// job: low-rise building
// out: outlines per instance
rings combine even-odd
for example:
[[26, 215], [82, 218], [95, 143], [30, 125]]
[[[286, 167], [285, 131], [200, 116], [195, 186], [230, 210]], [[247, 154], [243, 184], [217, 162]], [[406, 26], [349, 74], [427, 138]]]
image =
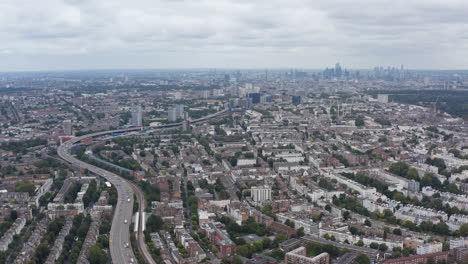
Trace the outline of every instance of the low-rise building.
[[298, 248], [287, 253], [286, 252], [285, 259], [285, 263], [298, 264], [329, 264], [330, 262], [330, 257], [328, 253], [322, 253], [316, 256], [312, 257], [308, 257], [307, 255], [306, 248], [304, 247], [300, 247]]
[[407, 257], [393, 259], [389, 259], [383, 262], [383, 264], [415, 264], [426, 263], [430, 260], [428, 259], [433, 259], [435, 263], [440, 263], [444, 262], [446, 263], [448, 259], [448, 253], [446, 252], [435, 252], [437, 253], [432, 253], [428, 254], [411, 256]]
[[19, 216], [12, 225], [4, 234], [1, 238], [0, 241], [0, 251], [4, 251], [7, 250], [9, 245], [13, 240], [14, 235], [19, 234], [24, 227], [26, 223], [26, 217], [22, 216]]
[[416, 248], [416, 253], [419, 255], [427, 254], [431, 253], [440, 252], [442, 251], [443, 245], [441, 242], [430, 242], [432, 243], [428, 243], [420, 245]]
[[444, 212], [422, 207], [410, 205], [406, 205], [399, 208], [395, 213], [395, 217], [404, 221], [410, 221], [414, 223], [419, 224], [422, 222], [427, 221], [434, 223], [432, 224], [436, 224], [441, 221], [446, 222], [448, 219], [448, 215]]
[[214, 223], [203, 223], [199, 226], [205, 233], [207, 236], [219, 250], [218, 257], [224, 258], [231, 255], [235, 253], [235, 249], [236, 247], [234, 242], [230, 238], [226, 231], [220, 228], [221, 224], [216, 222]]

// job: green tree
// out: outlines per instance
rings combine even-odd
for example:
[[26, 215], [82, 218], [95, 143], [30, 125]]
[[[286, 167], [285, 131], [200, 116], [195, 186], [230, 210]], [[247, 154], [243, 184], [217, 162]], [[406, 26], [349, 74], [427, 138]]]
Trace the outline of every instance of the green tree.
[[161, 217], [155, 215], [151, 215], [148, 219], [146, 223], [146, 230], [151, 233], [154, 232], [160, 231], [164, 223]]
[[88, 256], [88, 260], [89, 260], [91, 264], [98, 264], [107, 263], [107, 254], [105, 254], [103, 250], [97, 245], [95, 244], [89, 248]]
[[298, 237], [303, 237], [305, 235], [304, 228], [302, 227], [298, 229], [297, 230], [295, 235]]
[[[397, 235], [401, 236], [402, 234], [402, 233], [401, 229], [396, 228], [396, 229], [393, 230], [393, 234], [396, 235]], [[467, 233], [468, 231], [468, 226], [467, 228]]]
[[375, 242], [373, 242], [369, 244], [369, 247], [374, 249], [378, 249], [379, 248], [379, 244]]
[[401, 161], [399, 162], [394, 163], [389, 166], [389, 171], [397, 175], [405, 177], [409, 169], [409, 166], [404, 162]]
[[434, 225], [434, 232], [435, 232], [441, 235], [448, 235], [450, 231], [448, 226], [447, 224], [443, 222], [439, 222], [438, 224]]
[[367, 219], [366, 219], [364, 223], [365, 225], [371, 227], [372, 225], [371, 221]]
[[345, 221], [349, 219], [350, 217], [350, 212], [349, 211], [345, 211], [343, 214], [343, 218]]
[[267, 237], [262, 240], [263, 246], [266, 250], [267, 249], [272, 247], [272, 243], [273, 243], [271, 239]]
[[464, 223], [466, 224], [462, 224], [459, 229], [460, 235], [464, 237], [468, 236], [468, 223]]
[[97, 244], [102, 248], [108, 248], [109, 246], [109, 240], [107, 236], [108, 235], [100, 235], [97, 240]]
[[371, 262], [369, 257], [365, 254], [359, 253], [356, 257], [353, 263], [356, 264], [370, 264], [370, 262]]
[[27, 192], [31, 195], [35, 192], [35, 188], [34, 184], [33, 184], [29, 181], [20, 181], [16, 183], [15, 187], [15, 191], [18, 192]]
[[360, 127], [364, 126], [365, 124], [364, 117], [362, 116], [358, 116], [355, 120], [355, 126]]
[[284, 224], [290, 227], [294, 228], [295, 227], [295, 223], [294, 222], [289, 220], [290, 219], [286, 219], [286, 220]]
[[384, 252], [388, 250], [388, 246], [384, 243], [381, 243], [378, 248], [379, 250]]
[[245, 245], [238, 246], [236, 249], [237, 254], [238, 254], [244, 257], [250, 258], [253, 253], [250, 245], [249, 244], [245, 244]]
[[279, 233], [275, 236], [274, 241], [274, 243], [277, 245], [281, 243], [282, 242], [287, 240], [287, 238], [284, 234], [280, 233]]
[[233, 257], [232, 260], [232, 264], [241, 264], [243, 263], [242, 259], [238, 256], [237, 255]]
[[35, 256], [36, 262], [37, 263], [44, 263], [47, 258], [47, 257], [49, 254], [50, 250], [48, 246], [45, 242], [43, 242], [37, 247]]
[[407, 172], [406, 176], [408, 179], [412, 179], [417, 181], [421, 180], [419, 178], [419, 175], [418, 171], [414, 168], [409, 168]]

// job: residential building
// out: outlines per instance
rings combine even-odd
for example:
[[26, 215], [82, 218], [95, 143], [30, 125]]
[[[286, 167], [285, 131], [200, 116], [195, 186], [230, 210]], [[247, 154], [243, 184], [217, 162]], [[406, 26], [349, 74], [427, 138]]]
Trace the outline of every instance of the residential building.
[[441, 242], [430, 242], [432, 243], [428, 243], [420, 245], [416, 248], [416, 252], [418, 255], [422, 255], [431, 253], [440, 252], [442, 251], [443, 245]]
[[306, 248], [302, 246], [294, 250], [287, 253], [286, 252], [285, 259], [285, 263], [298, 264], [329, 264], [330, 262], [330, 255], [327, 253], [322, 253], [316, 256], [312, 257], [307, 257], [307, 255]]
[[230, 238], [226, 231], [217, 226], [220, 226], [221, 224], [216, 222], [214, 223], [201, 223], [200, 227], [206, 234], [206, 235], [214, 245], [218, 248], [219, 251], [217, 256], [223, 258], [231, 255], [235, 253], [235, 249], [236, 247], [234, 242]]
[[253, 201], [256, 202], [270, 201], [271, 199], [271, 188], [266, 186], [262, 187], [252, 187], [251, 190], [251, 196]]
[[132, 108], [131, 113], [131, 124], [132, 126], [141, 127], [142, 125], [142, 107], [140, 106], [136, 106]]
[[72, 126], [73, 128], [72, 121], [70, 120], [64, 120], [63, 122], [63, 126], [64, 134], [68, 136], [72, 136], [73, 135]]
[[436, 263], [440, 263], [444, 261], [447, 262], [448, 258], [448, 253], [446, 252], [435, 252], [437, 253], [432, 253], [428, 254], [411, 256], [407, 257], [393, 259], [389, 259], [383, 262], [383, 264], [415, 264], [426, 263], [431, 259]]

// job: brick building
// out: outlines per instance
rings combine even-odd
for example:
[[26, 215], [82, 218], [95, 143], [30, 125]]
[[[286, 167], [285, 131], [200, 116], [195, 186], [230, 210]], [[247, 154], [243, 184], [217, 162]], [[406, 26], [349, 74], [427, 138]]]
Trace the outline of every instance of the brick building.
[[329, 264], [330, 262], [330, 255], [327, 253], [322, 253], [316, 256], [312, 257], [308, 257], [307, 255], [306, 248], [304, 247], [300, 247], [296, 249], [285, 254], [285, 263], [298, 264]]
[[458, 263], [460, 262], [464, 262], [462, 263], [468, 262], [468, 248], [456, 248], [452, 250], [451, 251], [451, 256], [453, 261]]
[[382, 263], [387, 264], [417, 264], [426, 263], [431, 259], [433, 259], [435, 263], [439, 263], [444, 261], [447, 262], [448, 258], [448, 253], [446, 252], [438, 252], [434, 253], [426, 254], [406, 257], [393, 259], [389, 259]]
[[295, 229], [288, 226], [284, 224], [277, 222], [273, 222], [268, 226], [272, 231], [277, 232], [279, 232], [284, 234], [289, 238], [294, 234], [296, 233]]
[[236, 246], [227, 233], [216, 225], [221, 223], [203, 223], [199, 226], [205, 233], [209, 240], [213, 242], [218, 249], [218, 257], [223, 258], [231, 255], [235, 253]]

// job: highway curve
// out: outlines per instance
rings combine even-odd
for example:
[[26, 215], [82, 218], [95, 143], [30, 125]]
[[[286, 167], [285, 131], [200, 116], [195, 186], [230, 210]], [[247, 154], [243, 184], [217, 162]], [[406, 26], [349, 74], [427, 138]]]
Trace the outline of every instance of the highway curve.
[[[120, 264], [137, 263], [131, 247], [129, 224], [132, 220], [134, 192], [140, 205], [139, 214], [141, 217], [146, 207], [146, 201], [142, 192], [137, 186], [116, 174], [79, 160], [72, 156], [70, 151], [73, 145], [85, 139], [108, 135], [115, 133], [121, 133], [135, 131], [141, 131], [143, 128], [136, 128], [130, 128], [100, 132], [85, 135], [80, 137], [76, 137], [66, 142], [59, 146], [57, 151], [60, 158], [79, 168], [85, 168], [94, 173], [103, 177], [116, 187], [118, 194], [118, 201], [115, 210], [110, 233], [109, 245], [112, 261], [114, 264]], [[156, 264], [152, 258], [145, 243], [142, 227], [143, 218], [139, 217], [137, 243], [140, 250], [147, 263]], [[202, 123], [229, 113], [229, 110], [225, 109], [216, 113], [197, 119], [190, 121], [193, 123]], [[176, 123], [167, 125], [152, 129], [159, 130], [169, 129], [181, 126], [181, 123]]]
[[[84, 136], [82, 137], [78, 137], [64, 143], [58, 148], [58, 154], [61, 158], [75, 166], [81, 168], [85, 168], [94, 173], [103, 177], [116, 187], [118, 194], [118, 199], [113, 218], [110, 234], [109, 245], [112, 261], [115, 264], [127, 264], [136, 262], [134, 254], [132, 250], [130, 240], [129, 225], [132, 219], [133, 207], [133, 190], [131, 185], [126, 180], [115, 174], [77, 159], [71, 155], [70, 150], [74, 143], [91, 136]], [[129, 198], [131, 202], [127, 202]]]

